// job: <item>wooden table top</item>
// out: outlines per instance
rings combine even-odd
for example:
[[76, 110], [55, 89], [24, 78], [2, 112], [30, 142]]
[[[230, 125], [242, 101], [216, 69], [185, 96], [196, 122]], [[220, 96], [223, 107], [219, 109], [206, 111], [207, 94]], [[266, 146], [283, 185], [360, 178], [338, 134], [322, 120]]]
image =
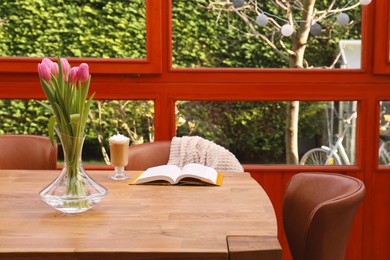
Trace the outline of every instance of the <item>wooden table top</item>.
[[[114, 256], [119, 259], [131, 256], [136, 258], [147, 259], [163, 257], [170, 258], [185, 258], [192, 257], [210, 259], [224, 259], [228, 258], [227, 236], [264, 236], [277, 237], [277, 225], [274, 210], [268, 197], [259, 184], [246, 173], [225, 173], [222, 186], [174, 186], [128, 185], [128, 181], [114, 181], [108, 178], [113, 172], [107, 171], [87, 171], [90, 176], [108, 189], [108, 195], [99, 203], [87, 212], [76, 214], [65, 214], [55, 210], [41, 200], [38, 193], [56, 177], [59, 171], [0, 170], [0, 258], [21, 257], [25, 256], [49, 259], [87, 259], [98, 256], [97, 260]], [[131, 177], [137, 172], [128, 172]]]

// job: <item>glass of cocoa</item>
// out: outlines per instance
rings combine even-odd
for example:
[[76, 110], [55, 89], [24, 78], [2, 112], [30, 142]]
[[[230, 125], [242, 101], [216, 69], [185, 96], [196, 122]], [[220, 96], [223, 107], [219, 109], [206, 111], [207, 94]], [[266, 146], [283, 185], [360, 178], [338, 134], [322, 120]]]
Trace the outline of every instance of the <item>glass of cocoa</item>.
[[128, 153], [129, 143], [130, 139], [124, 135], [118, 134], [109, 138], [110, 154], [111, 165], [113, 165], [115, 169], [114, 175], [110, 176], [111, 179], [118, 180], [124, 180], [129, 178], [130, 177], [125, 174], [124, 168], [128, 163]]

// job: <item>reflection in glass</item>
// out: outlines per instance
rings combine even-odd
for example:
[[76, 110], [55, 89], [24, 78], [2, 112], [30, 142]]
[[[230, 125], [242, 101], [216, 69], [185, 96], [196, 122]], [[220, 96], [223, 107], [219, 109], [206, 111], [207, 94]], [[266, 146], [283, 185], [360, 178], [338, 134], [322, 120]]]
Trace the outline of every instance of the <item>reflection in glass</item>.
[[379, 164], [382, 165], [389, 165], [390, 163], [390, 109], [390, 101], [383, 101], [381, 102], [380, 103], [380, 109], [381, 113], [380, 118], [380, 129], [379, 150]]
[[75, 57], [110, 58], [131, 58], [142, 59], [146, 58], [146, 0], [98, 1], [93, 0], [77, 1], [62, 1], [50, 0], [42, 1], [20, 0], [18, 1], [0, 1], [0, 56], [43, 57], [47, 56], [54, 57], [58, 56]]
[[[287, 102], [282, 101], [278, 102], [210, 101], [176, 101], [177, 110], [176, 125], [177, 136], [192, 135], [198, 135], [215, 142], [232, 152], [242, 164], [286, 164], [286, 144], [285, 139], [287, 116]], [[298, 136], [298, 156], [300, 160], [307, 152], [313, 149], [327, 149], [332, 158], [337, 157], [342, 165], [355, 164], [356, 152], [355, 146], [356, 140], [356, 120], [352, 115], [356, 108], [356, 102], [351, 101], [319, 102], [301, 102], [299, 113]], [[342, 157], [338, 148], [331, 153], [332, 149], [337, 142], [339, 134], [343, 135], [342, 141], [339, 139], [339, 147], [343, 147], [345, 153]], [[336, 164], [336, 161], [325, 160], [320, 164]], [[352, 116], [347, 125], [345, 120]]]

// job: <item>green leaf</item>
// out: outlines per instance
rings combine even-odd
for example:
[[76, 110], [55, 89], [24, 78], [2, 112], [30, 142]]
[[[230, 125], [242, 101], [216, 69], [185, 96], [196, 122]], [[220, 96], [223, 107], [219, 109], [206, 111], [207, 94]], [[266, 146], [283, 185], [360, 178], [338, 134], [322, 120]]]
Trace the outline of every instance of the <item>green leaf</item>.
[[[71, 114], [70, 117], [70, 122], [73, 132], [73, 133], [77, 133], [80, 123], [80, 114]], [[78, 136], [77, 134], [74, 136]]]
[[52, 113], [54, 114], [54, 111], [53, 111], [52, 107], [45, 103], [38, 100], [37, 101], [38, 103], [47, 109]]
[[62, 64], [60, 60], [60, 57], [58, 57], [58, 61], [59, 73], [58, 77], [59, 81], [58, 85], [60, 90], [61, 90], [62, 95], [64, 95], [64, 88], [63, 71]]
[[80, 124], [81, 128], [79, 130], [81, 133], [85, 130], [83, 129], [88, 118], [88, 116], [91, 104], [92, 104], [95, 93], [93, 93], [88, 100], [81, 115], [81, 120]]
[[57, 120], [57, 124], [59, 127], [59, 128], [64, 134], [71, 135], [72, 130], [70, 128], [69, 121], [62, 111], [60, 106], [58, 103], [54, 103], [55, 107], [55, 111], [58, 113], [56, 114]]
[[54, 116], [50, 117], [48, 124], [48, 133], [50, 141], [51, 141], [52, 145], [54, 145], [54, 127], [56, 122], [56, 118], [57, 117]]

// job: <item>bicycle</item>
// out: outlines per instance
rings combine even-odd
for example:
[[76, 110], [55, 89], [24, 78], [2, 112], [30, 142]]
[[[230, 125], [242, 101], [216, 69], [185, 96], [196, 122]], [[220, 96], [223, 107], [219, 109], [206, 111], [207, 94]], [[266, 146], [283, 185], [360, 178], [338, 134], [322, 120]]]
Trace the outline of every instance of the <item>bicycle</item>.
[[382, 108], [381, 117], [381, 124], [384, 120], [385, 124], [380, 126], [380, 130], [379, 157], [379, 165], [390, 165], [390, 155], [388, 151], [389, 151], [390, 145], [389, 141], [390, 141], [389, 129], [390, 127], [390, 114], [387, 114], [386, 109], [387, 111], [386, 106]]
[[357, 112], [353, 112], [347, 119], [343, 119], [344, 127], [342, 134], [337, 136], [337, 140], [334, 145], [331, 145], [331, 147], [325, 146], [321, 146], [321, 148], [315, 148], [310, 150], [304, 154], [300, 161], [300, 165], [342, 165], [343, 161], [347, 166], [351, 164], [348, 156], [342, 143], [345, 136], [348, 131], [351, 127], [353, 119], [357, 118]]
[[389, 143], [388, 143], [390, 140], [390, 136], [386, 135], [380, 135], [379, 155], [379, 164], [382, 165], [390, 165], [390, 155], [388, 151]]

